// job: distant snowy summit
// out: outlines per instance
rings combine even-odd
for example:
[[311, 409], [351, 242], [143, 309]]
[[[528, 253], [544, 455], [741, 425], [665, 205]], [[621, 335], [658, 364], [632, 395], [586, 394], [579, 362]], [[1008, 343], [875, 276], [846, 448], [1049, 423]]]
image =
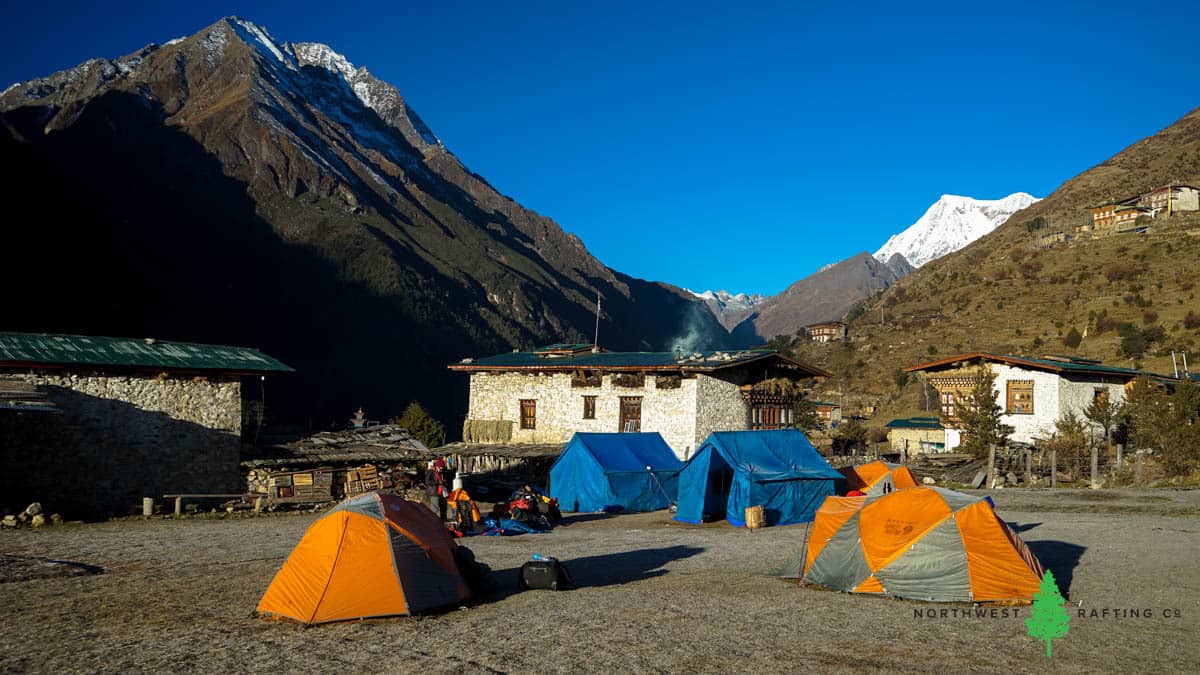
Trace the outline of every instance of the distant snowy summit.
[[918, 221], [903, 231], [891, 237], [873, 256], [880, 261], [889, 260], [893, 254], [900, 253], [914, 267], [919, 267], [932, 260], [962, 248], [993, 230], [1013, 214], [1040, 200], [1027, 193], [1017, 192], [999, 200], [980, 200], [964, 196], [944, 195], [928, 209]]
[[723, 290], [713, 291], [709, 290], [699, 293], [689, 290], [687, 291], [702, 301], [725, 328], [730, 331], [739, 323], [749, 316], [765, 299], [763, 295], [742, 293], [732, 294]]

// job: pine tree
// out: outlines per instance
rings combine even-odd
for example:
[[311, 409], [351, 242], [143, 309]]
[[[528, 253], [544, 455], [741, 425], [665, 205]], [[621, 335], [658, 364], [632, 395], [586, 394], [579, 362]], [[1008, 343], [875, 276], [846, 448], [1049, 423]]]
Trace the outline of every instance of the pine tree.
[[1005, 447], [1014, 427], [1001, 423], [1002, 409], [998, 402], [999, 395], [995, 385], [996, 377], [989, 368], [983, 367], [973, 388], [961, 401], [961, 405], [956, 406], [958, 425], [962, 430], [963, 440], [960, 451], [969, 453], [976, 457], [987, 457], [989, 447], [994, 446], [998, 448]]
[[445, 442], [445, 433], [444, 426], [430, 415], [418, 401], [413, 401], [407, 407], [402, 415], [398, 418], [393, 418], [390, 422], [406, 429], [410, 434], [430, 449], [441, 445]]
[[1028, 635], [1045, 642], [1047, 659], [1052, 657], [1052, 640], [1066, 636], [1069, 629], [1070, 616], [1064, 606], [1065, 601], [1058, 588], [1052, 571], [1047, 570], [1042, 579], [1039, 590], [1034, 596], [1030, 617], [1025, 620]]

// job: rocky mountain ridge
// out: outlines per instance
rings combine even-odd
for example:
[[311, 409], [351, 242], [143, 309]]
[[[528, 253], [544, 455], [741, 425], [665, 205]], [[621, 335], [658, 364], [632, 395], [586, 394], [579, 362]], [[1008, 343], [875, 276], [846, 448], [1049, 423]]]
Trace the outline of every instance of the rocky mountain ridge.
[[3, 235], [20, 250], [47, 254], [21, 256], [0, 268], [0, 283], [24, 288], [9, 307], [0, 329], [135, 336], [256, 346], [297, 368], [298, 374], [268, 399], [268, 413], [318, 426], [339, 422], [360, 405], [376, 418], [397, 414], [409, 400], [420, 399], [456, 433], [466, 406], [466, 382], [447, 373], [445, 365], [457, 359], [553, 342], [591, 339], [597, 293], [602, 296], [601, 345], [615, 349], [667, 349], [683, 331], [712, 347], [723, 346], [729, 335], [692, 295], [673, 286], [636, 279], [605, 267], [557, 223], [517, 204], [465, 167], [406, 103], [399, 91], [323, 44], [278, 42], [262, 27], [232, 16], [185, 38], [147, 47], [117, 59], [94, 59], [74, 68], [10, 87], [0, 95], [0, 197], [7, 206]]

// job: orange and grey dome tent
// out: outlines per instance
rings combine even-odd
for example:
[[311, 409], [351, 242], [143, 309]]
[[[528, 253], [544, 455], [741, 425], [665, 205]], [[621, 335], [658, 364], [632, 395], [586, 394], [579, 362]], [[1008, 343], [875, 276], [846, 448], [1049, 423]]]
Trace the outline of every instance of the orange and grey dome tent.
[[891, 463], [880, 460], [857, 466], [838, 469], [846, 478], [846, 491], [857, 490], [868, 495], [885, 494], [898, 489], [918, 486], [919, 484], [912, 473], [906, 466]]
[[423, 505], [395, 496], [372, 492], [344, 501], [310, 526], [264, 594], [256, 610], [260, 616], [287, 619], [309, 624], [410, 614], [468, 599], [469, 591], [455, 563], [454, 549], [457, 545], [436, 515]]
[[989, 500], [939, 488], [920, 486], [880, 495], [853, 497], [827, 497], [815, 517], [804, 558], [804, 581], [833, 589], [858, 593], [871, 593], [919, 600], [949, 602], [1031, 602], [1044, 572], [1041, 564], [1014, 531], [995, 512]]

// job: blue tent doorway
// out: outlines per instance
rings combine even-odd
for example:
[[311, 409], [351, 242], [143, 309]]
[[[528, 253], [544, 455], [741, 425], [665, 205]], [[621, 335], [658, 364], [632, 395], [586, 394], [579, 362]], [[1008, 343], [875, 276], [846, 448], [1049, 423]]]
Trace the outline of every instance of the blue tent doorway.
[[751, 506], [761, 506], [768, 525], [781, 525], [811, 521], [826, 496], [836, 494], [836, 489], [843, 476], [829, 465], [816, 451], [803, 433], [796, 430], [775, 431], [713, 432], [679, 472], [676, 521], [695, 524], [723, 518], [738, 528], [745, 525], [745, 509]]
[[683, 464], [657, 432], [646, 433], [575, 433], [550, 471], [550, 489], [563, 511], [588, 512], [617, 509], [627, 511], [650, 511], [667, 508], [676, 498], [677, 474]]

